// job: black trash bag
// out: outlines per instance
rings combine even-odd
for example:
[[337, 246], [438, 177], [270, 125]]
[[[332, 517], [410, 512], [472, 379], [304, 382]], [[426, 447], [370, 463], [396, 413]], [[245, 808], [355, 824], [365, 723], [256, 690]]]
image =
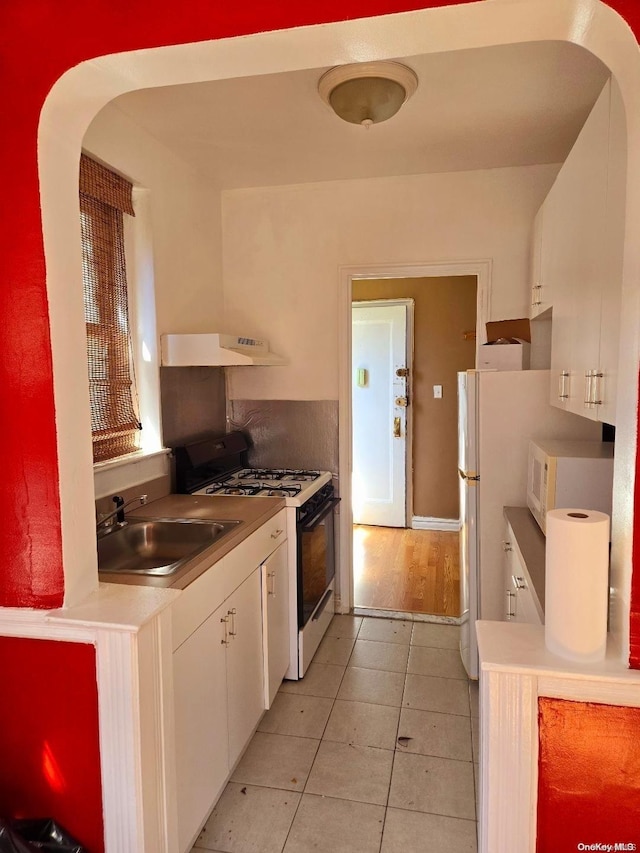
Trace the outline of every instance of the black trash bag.
[[[14, 832], [30, 845], [26, 849], [30, 851], [44, 851], [44, 853], [88, 853], [88, 851], [73, 838], [53, 819], [47, 818], [43, 819], [23, 819], [11, 821], [11, 826]], [[4, 853], [1, 847], [0, 853]], [[18, 848], [19, 853], [23, 852]]]
[[0, 817], [0, 853], [34, 853], [35, 848], [16, 833], [12, 828], [9, 822]]

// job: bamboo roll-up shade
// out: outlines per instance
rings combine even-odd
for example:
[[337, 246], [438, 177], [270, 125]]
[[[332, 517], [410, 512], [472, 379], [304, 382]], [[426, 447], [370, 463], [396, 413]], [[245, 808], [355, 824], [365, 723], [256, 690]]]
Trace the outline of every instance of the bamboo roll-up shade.
[[[81, 176], [87, 171], [90, 177], [81, 180], [81, 188], [98, 185], [109, 190], [116, 186], [116, 193], [103, 193], [102, 200], [81, 191], [80, 195], [84, 299], [94, 462], [103, 461], [137, 450], [140, 426], [136, 402], [137, 398], [132, 367], [126, 270], [124, 246], [123, 211], [118, 205], [122, 202], [123, 193], [120, 183], [128, 183], [118, 176], [96, 182], [96, 176], [101, 171], [112, 175], [104, 167], [83, 156], [81, 164]], [[131, 187], [129, 183], [128, 203], [131, 204]], [[105, 202], [104, 197], [109, 197], [112, 203]]]
[[86, 155], [82, 153], [80, 165], [80, 178], [79, 183], [81, 195], [89, 196], [114, 208], [130, 215], [135, 216], [132, 201], [132, 184], [127, 180]]

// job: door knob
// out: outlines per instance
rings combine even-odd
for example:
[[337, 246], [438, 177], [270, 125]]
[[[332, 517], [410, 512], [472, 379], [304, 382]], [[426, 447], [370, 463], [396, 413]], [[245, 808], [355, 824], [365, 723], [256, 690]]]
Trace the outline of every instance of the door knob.
[[396, 376], [399, 377], [408, 377], [409, 375], [409, 369], [405, 367], [406, 368], [398, 368], [396, 371]]
[[401, 407], [406, 408], [408, 404], [408, 401], [406, 397], [399, 397], [395, 398], [395, 405]]

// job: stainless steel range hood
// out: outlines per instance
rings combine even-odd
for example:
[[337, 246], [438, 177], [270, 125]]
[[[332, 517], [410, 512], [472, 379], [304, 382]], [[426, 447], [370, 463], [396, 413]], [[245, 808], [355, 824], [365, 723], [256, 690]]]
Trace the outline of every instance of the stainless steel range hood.
[[161, 336], [161, 357], [163, 366], [228, 366], [251, 365], [285, 365], [285, 359], [271, 352], [267, 341], [244, 337], [214, 333], [205, 334], [167, 334]]

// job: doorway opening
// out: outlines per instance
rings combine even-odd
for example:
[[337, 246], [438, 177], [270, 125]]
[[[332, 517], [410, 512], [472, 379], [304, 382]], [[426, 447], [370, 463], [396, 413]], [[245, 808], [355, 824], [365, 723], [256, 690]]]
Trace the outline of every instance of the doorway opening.
[[437, 621], [456, 621], [460, 617], [459, 518], [457, 463], [457, 372], [475, 367], [479, 292], [478, 274], [434, 275], [351, 279], [351, 387], [352, 525], [351, 532], [353, 605], [356, 612], [376, 612]]

